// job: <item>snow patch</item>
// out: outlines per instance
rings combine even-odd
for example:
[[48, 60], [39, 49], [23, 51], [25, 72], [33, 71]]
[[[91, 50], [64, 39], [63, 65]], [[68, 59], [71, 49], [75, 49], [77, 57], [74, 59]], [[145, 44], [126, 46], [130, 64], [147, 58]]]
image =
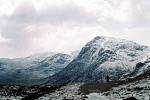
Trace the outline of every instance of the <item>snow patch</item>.
[[85, 100], [109, 100], [106, 96], [102, 95], [99, 93], [92, 93], [86, 96], [89, 97]]

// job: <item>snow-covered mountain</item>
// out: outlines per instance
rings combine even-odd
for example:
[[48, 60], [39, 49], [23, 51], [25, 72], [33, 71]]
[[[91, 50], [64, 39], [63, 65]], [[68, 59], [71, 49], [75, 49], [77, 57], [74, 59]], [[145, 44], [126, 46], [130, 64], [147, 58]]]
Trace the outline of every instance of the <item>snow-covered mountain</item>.
[[114, 38], [108, 37], [98, 37], [100, 36], [96, 37], [91, 41], [86, 44], [82, 49], [78, 55], [78, 51], [69, 55], [68, 54], [56, 53], [51, 53], [53, 52], [30, 56], [25, 58], [9, 59], [0, 59], [0, 84], [4, 83], [5, 84], [9, 83], [16, 84], [32, 84], [37, 83], [43, 81], [43, 82], [47, 81], [48, 84], [53, 85], [58, 85], [73, 82], [81, 82], [100, 81], [104, 81], [106, 74], [110, 76], [111, 80], [117, 80], [121, 78], [122, 78], [122, 76], [126, 77], [130, 77], [137, 76], [149, 70], [150, 60], [149, 51], [150, 53], [150, 48], [147, 46], [137, 44], [137, 43], [121, 39]]
[[132, 72], [135, 68], [137, 63], [147, 56], [150, 50], [150, 48], [146, 46], [137, 44], [137, 43], [121, 39], [114, 38], [108, 37], [98, 37], [100, 36], [96, 37], [91, 41], [86, 44], [82, 49], [78, 56], [66, 67], [63, 70], [56, 74], [48, 78], [49, 81], [46, 83], [52, 85], [58, 85], [73, 82], [79, 82], [100, 81], [104, 80], [106, 75], [109, 75], [112, 81], [113, 80], [117, 80], [121, 78], [124, 74]]
[[59, 72], [60, 71], [65, 67], [72, 61], [73, 58], [74, 57], [67, 54], [55, 53], [43, 53], [45, 54], [41, 54], [30, 56], [25, 58], [9, 59], [0, 59], [0, 84], [16, 84], [27, 85], [40, 83], [41, 80], [47, 77]]

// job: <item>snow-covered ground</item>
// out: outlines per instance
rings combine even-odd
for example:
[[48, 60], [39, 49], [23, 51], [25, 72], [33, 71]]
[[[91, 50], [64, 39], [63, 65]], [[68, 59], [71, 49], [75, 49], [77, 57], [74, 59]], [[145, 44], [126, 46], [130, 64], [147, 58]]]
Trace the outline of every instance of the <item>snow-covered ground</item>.
[[86, 96], [89, 98], [86, 100], [122, 100], [130, 97], [134, 97], [138, 100], [150, 100], [150, 79], [148, 78], [146, 79], [145, 79], [131, 83], [124, 85], [120, 85], [122, 86], [112, 88], [110, 91], [102, 93], [92, 93]]
[[80, 94], [79, 89], [79, 88], [81, 84], [82, 83], [77, 83], [79, 84], [75, 84], [71, 85], [72, 84], [65, 86], [64, 86], [52, 93], [48, 94], [47, 94], [43, 96], [36, 100], [65, 100], [63, 99], [72, 100], [83, 100], [84, 96]]
[[19, 96], [16, 97], [14, 96], [0, 96], [0, 100], [21, 100], [23, 98]]
[[87, 100], [109, 100], [108, 97], [105, 96], [100, 93], [92, 93], [86, 96], [88, 97]]

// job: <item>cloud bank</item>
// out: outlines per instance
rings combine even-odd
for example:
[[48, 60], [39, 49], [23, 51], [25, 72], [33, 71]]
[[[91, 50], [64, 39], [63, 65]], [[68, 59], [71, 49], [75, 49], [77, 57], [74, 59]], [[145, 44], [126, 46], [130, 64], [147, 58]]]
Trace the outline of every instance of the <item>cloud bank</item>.
[[77, 50], [81, 48], [87, 42], [97, 35], [108, 36], [127, 39], [146, 45], [150, 45], [150, 33], [149, 35], [150, 29], [149, 30], [150, 22], [150, 1], [148, 0], [94, 0], [90, 1], [84, 0], [40, 0], [14, 0], [13, 2], [10, 0], [0, 0], [0, 57], [20, 57], [27, 56], [32, 54], [45, 52], [49, 51], [70, 53], [68, 52], [72, 51]]

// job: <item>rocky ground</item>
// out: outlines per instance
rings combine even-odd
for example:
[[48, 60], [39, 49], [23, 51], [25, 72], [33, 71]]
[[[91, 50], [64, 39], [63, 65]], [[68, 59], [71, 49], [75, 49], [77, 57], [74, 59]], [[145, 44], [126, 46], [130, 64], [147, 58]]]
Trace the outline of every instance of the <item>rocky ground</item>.
[[[101, 92], [99, 87], [97, 87], [97, 91], [94, 87], [95, 90], [93, 91], [88, 91], [88, 93], [86, 95], [81, 89], [83, 85], [83, 83], [69, 84], [65, 86], [55, 88], [49, 87], [39, 87], [37, 86], [29, 87], [11, 86], [1, 86], [0, 89], [0, 100], [128, 100], [127, 98], [133, 97], [137, 99], [134, 100], [150, 100], [150, 78], [143, 78], [145, 79], [137, 80], [126, 84], [112, 85], [117, 83], [113, 82], [111, 83], [103, 83], [100, 85], [95, 85], [97, 86], [101, 86], [102, 84]], [[107, 86], [109, 87], [104, 87]], [[91, 88], [93, 88], [92, 86]], [[114, 87], [111, 87], [112, 86]]]
[[81, 84], [82, 83], [79, 83], [75, 84], [71, 84], [64, 86], [52, 93], [48, 94], [47, 94], [43, 96], [36, 100], [84, 100], [85, 98], [85, 96], [81, 94], [80, 90], [79, 92], [79, 88]]
[[80, 86], [83, 84], [77, 84], [64, 86], [52, 93], [48, 94], [47, 94], [43, 96], [36, 100], [128, 100], [127, 98], [133, 97], [137, 99], [138, 100], [150, 100], [150, 78], [145, 78], [147, 79], [144, 79], [133, 82], [127, 84], [123, 84], [116, 87], [114, 87], [107, 91], [103, 92], [101, 92], [97, 90], [97, 92], [93, 92], [89, 94], [84, 94], [80, 92]]
[[134, 97], [138, 99], [139, 100], [150, 100], [150, 79], [148, 78], [146, 79], [145, 79], [131, 83], [130, 83], [126, 85], [124, 85], [117, 87], [112, 88], [110, 91], [103, 93], [105, 95], [109, 95], [107, 96], [112, 97], [118, 99], [124, 99], [128, 97]]
[[76, 83], [78, 84], [69, 84], [65, 86], [63, 86], [60, 88], [44, 87], [36, 87], [38, 86], [30, 87], [13, 86], [1, 86], [0, 93], [0, 100], [8, 100], [6, 99], [11, 100], [85, 100], [86, 96], [81, 94], [80, 90], [79, 90], [81, 85], [83, 84], [80, 83]]
[[29, 87], [21, 86], [7, 85], [5, 86], [0, 86], [0, 100], [33, 100], [37, 99], [42, 96], [49, 93], [53, 92], [60, 87], [41, 86], [33, 86]]
[[88, 100], [127, 100], [127, 98], [133, 97], [137, 99], [138, 100], [150, 100], [150, 78], [147, 78], [139, 81], [138, 81], [130, 83], [125, 85], [121, 85], [117, 87], [113, 87], [113, 88], [106, 92], [100, 93], [90, 93], [88, 96], [87, 94]]

